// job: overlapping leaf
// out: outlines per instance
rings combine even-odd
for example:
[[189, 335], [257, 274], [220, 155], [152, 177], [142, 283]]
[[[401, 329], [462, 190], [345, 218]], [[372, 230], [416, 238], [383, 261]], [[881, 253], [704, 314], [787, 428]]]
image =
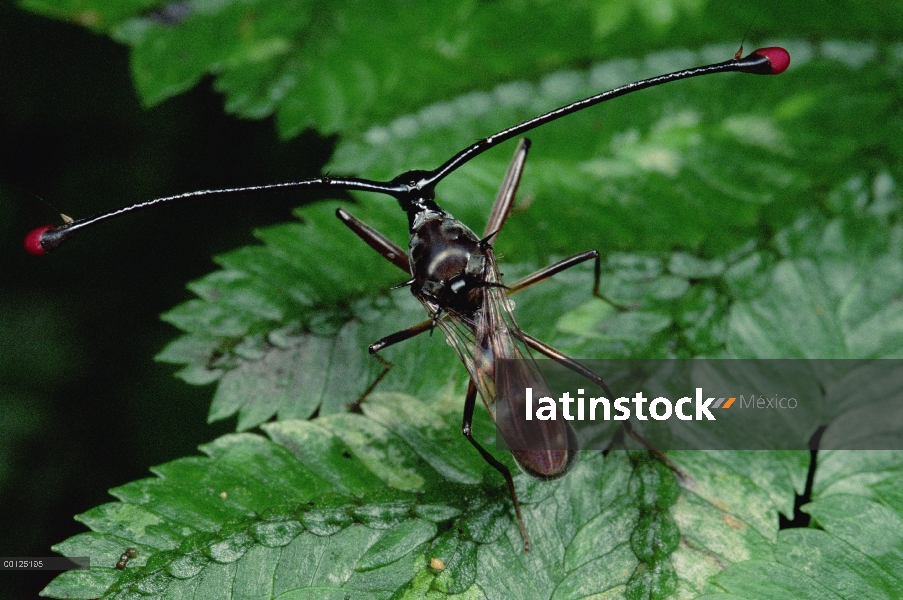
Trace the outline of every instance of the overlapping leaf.
[[354, 131], [438, 101], [515, 77], [533, 78], [558, 68], [624, 53], [633, 55], [672, 44], [676, 33], [691, 47], [728, 35], [736, 39], [753, 20], [763, 31], [777, 31], [783, 37], [806, 35], [833, 38], [894, 39], [903, 25], [895, 2], [872, 2], [870, 11], [860, 11], [854, 3], [823, 2], [810, 4], [804, 12], [781, 4], [764, 9], [751, 5], [726, 7], [703, 0], [688, 2], [569, 2], [566, 7], [555, 3], [510, 1], [489, 3], [465, 0], [426, 6], [394, 0], [377, 4], [352, 0], [325, 4], [302, 0], [228, 0], [223, 2], [151, 0], [84, 0], [61, 2], [54, 0], [20, 0], [29, 9], [108, 33], [132, 47], [132, 71], [143, 101], [152, 105], [193, 86], [206, 74], [216, 76], [215, 86], [226, 95], [226, 109], [252, 119], [275, 113], [284, 136], [294, 135], [308, 125], [323, 131]]
[[[687, 476], [672, 518], [669, 508], [679, 495], [675, 476], [661, 463], [638, 454], [633, 464], [618, 450], [604, 460], [600, 453], [588, 453], [568, 477], [552, 484], [517, 478], [533, 549], [525, 554], [503, 489], [494, 482], [495, 475], [450, 427], [414, 398], [380, 394], [364, 405], [368, 416], [343, 414], [309, 421], [282, 421], [264, 426], [270, 440], [251, 434], [231, 434], [203, 447], [205, 458], [186, 458], [155, 468], [156, 478], [138, 481], [111, 491], [121, 501], [103, 505], [78, 517], [94, 531], [76, 536], [54, 548], [67, 556], [92, 556], [90, 572], [73, 571], [60, 576], [43, 593], [52, 597], [217, 597], [224, 588], [249, 598], [341, 594], [384, 597], [403, 591], [425, 593], [483, 593], [488, 597], [579, 597], [592, 590], [621, 594], [636, 590], [698, 589], [707, 576], [740, 559], [770, 556], [777, 529], [777, 511], [792, 509], [792, 493], [805, 475], [805, 458], [793, 453], [739, 455], [680, 453], [675, 456]], [[117, 558], [129, 546], [139, 551], [123, 572], [114, 568]], [[670, 580], [645, 576], [644, 563], [670, 574]], [[485, 432], [492, 426], [481, 414], [475, 428]], [[442, 561], [443, 571], [430, 567], [432, 557]], [[422, 427], [423, 415], [431, 415], [432, 426]], [[678, 547], [677, 526], [686, 531]], [[747, 493], [735, 495], [741, 483]]]
[[779, 533], [772, 558], [765, 560], [752, 555], [748, 561], [739, 562], [713, 578], [708, 588], [711, 593], [701, 597], [707, 600], [725, 599], [798, 598], [897, 598], [903, 591], [903, 553], [899, 547], [903, 534], [903, 511], [897, 491], [903, 474], [903, 460], [898, 452], [839, 452], [820, 453], [818, 474], [812, 502], [803, 507], [818, 528], [785, 530]]

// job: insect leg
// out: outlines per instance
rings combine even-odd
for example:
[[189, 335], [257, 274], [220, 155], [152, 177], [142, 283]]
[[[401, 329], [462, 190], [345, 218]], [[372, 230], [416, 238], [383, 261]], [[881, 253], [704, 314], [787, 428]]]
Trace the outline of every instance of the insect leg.
[[365, 242], [385, 258], [407, 273], [411, 275], [409, 260], [405, 251], [381, 233], [341, 208], [336, 210], [337, 217]]
[[685, 475], [665, 454], [651, 443], [635, 432], [632, 425], [629, 420], [621, 422], [628, 435], [641, 444], [672, 470], [677, 475], [683, 479]]
[[374, 358], [379, 362], [383, 369], [380, 373], [360, 395], [355, 401], [346, 403], [346, 407], [349, 412], [358, 413], [362, 413], [361, 406], [363, 402], [395, 365], [392, 362], [378, 355], [374, 354]]
[[476, 386], [472, 379], [469, 384], [465, 402], [462, 426], [462, 433], [481, 455], [485, 461], [498, 471], [505, 478], [514, 507], [518, 526], [524, 543], [524, 552], [529, 551], [530, 545], [528, 534], [522, 516], [519, 502], [512, 477], [509, 469], [494, 457], [472, 437], [472, 421], [477, 393]]
[[[336, 216], [364, 241], [385, 258], [410, 275], [410, 266], [405, 251], [381, 233], [341, 208], [336, 211]], [[369, 353], [375, 354], [387, 347], [411, 338], [431, 329], [433, 325], [433, 320], [428, 320], [385, 337], [369, 346]]]
[[[579, 362], [557, 350], [553, 347], [525, 333], [520, 332], [523, 342], [531, 348], [552, 359], [598, 385], [602, 388], [609, 397], [615, 397], [601, 377]], [[623, 421], [623, 426], [627, 434], [645, 447], [680, 477], [684, 478], [684, 473], [664, 453], [633, 430], [632, 426], [629, 421]]]
[[508, 287], [509, 295], [541, 282], [550, 277], [588, 260], [595, 259], [593, 295], [619, 310], [626, 311], [630, 308], [616, 303], [603, 295], [599, 291], [601, 275], [601, 259], [598, 251], [590, 250], [570, 257], [546, 267], [517, 281]]
[[508, 286], [509, 291], [509, 295], [518, 292], [581, 263], [591, 259], [595, 259], [595, 274], [593, 290], [593, 294], [597, 296], [600, 283], [601, 269], [601, 264], [599, 252], [595, 250], [590, 250], [573, 256], [543, 268], [523, 278]]
[[[377, 230], [358, 219], [340, 207], [336, 212], [337, 217], [365, 242], [385, 258], [410, 275], [410, 266], [405, 251]], [[386, 337], [370, 346], [369, 350], [383, 366], [383, 370], [357, 400], [347, 405], [348, 409], [353, 412], [359, 411], [361, 403], [392, 368], [393, 363], [375, 354], [385, 347], [417, 335], [428, 329], [424, 324], [419, 324]], [[427, 321], [426, 326], [431, 325], [431, 321]]]
[[375, 354], [387, 347], [414, 337], [433, 328], [433, 320], [430, 319], [389, 335], [370, 345], [369, 350], [370, 354]]
[[525, 138], [520, 140], [507, 170], [493, 206], [483, 234], [485, 242], [491, 245], [510, 213], [514, 198], [519, 184], [531, 142]]

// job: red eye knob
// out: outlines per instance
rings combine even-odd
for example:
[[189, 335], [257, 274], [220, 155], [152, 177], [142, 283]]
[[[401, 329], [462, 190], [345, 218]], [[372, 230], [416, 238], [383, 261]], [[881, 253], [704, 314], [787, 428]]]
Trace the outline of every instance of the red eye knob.
[[755, 50], [751, 54], [763, 56], [768, 59], [771, 66], [771, 73], [776, 75], [785, 71], [789, 65], [790, 61], [789, 53], [784, 48], [778, 47], [768, 47]]
[[55, 227], [54, 225], [46, 225], [33, 230], [27, 234], [24, 240], [24, 247], [29, 254], [36, 256], [42, 256], [46, 254], [46, 251], [41, 244], [41, 238], [46, 231]]

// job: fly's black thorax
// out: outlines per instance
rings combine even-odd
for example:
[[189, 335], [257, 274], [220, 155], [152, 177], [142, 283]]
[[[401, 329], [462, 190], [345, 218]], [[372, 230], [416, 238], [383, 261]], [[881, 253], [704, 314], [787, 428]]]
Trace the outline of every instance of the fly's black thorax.
[[484, 286], [484, 274], [486, 262], [486, 248], [470, 229], [444, 212], [423, 211], [419, 214], [412, 224], [409, 258], [413, 276], [412, 293], [420, 299], [430, 301], [441, 309], [472, 316], [481, 308]]

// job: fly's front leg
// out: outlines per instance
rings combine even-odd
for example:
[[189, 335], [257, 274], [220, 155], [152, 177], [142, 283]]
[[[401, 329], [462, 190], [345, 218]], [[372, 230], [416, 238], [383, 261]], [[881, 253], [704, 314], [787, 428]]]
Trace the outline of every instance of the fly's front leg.
[[411, 274], [407, 254], [404, 250], [381, 233], [341, 208], [336, 210], [336, 216], [359, 237], [381, 255], [406, 273]]
[[491, 211], [483, 234], [485, 243], [491, 245], [498, 233], [502, 228], [510, 213], [530, 146], [530, 141], [525, 138], [520, 140], [507, 170]]
[[[613, 399], [614, 395], [601, 377], [579, 362], [557, 350], [553, 347], [521, 331], [522, 340], [526, 345], [591, 381], [603, 389], [607, 396]], [[644, 446], [681, 478], [685, 477], [684, 473], [660, 450], [637, 433], [628, 420], [622, 422], [625, 432], [632, 438]]]
[[498, 471], [504, 477], [509, 489], [509, 493], [513, 503], [517, 522], [524, 544], [523, 548], [525, 552], [529, 551], [530, 545], [528, 534], [522, 516], [519, 502], [510, 470], [493, 456], [475, 440], [472, 434], [472, 422], [477, 392], [476, 384], [470, 380], [465, 401], [462, 426], [462, 433], [466, 438], [477, 450], [486, 462]]
[[593, 295], [609, 304], [616, 309], [624, 312], [630, 308], [614, 302], [600, 293], [601, 261], [599, 252], [595, 250], [590, 250], [570, 257], [539, 270], [519, 280], [508, 287], [509, 295], [530, 287], [572, 267], [591, 259], [594, 259], [594, 276]]
[[[404, 250], [378, 231], [352, 215], [340, 207], [336, 212], [337, 217], [365, 242], [385, 258], [410, 275], [410, 265]], [[432, 319], [387, 336], [369, 346], [369, 352], [374, 355], [385, 348], [413, 337], [431, 329], [433, 324]], [[377, 356], [379, 360], [391, 366], [390, 362]]]
[[[367, 244], [390, 262], [397, 266], [410, 275], [410, 266], [405, 251], [377, 230], [358, 219], [340, 207], [336, 212], [337, 217]], [[389, 372], [393, 366], [391, 362], [375, 353], [386, 347], [417, 335], [428, 329], [431, 322], [427, 320], [425, 329], [423, 323], [419, 324], [386, 337], [369, 347], [369, 351], [384, 368], [357, 400], [347, 405], [348, 409], [353, 412], [360, 412], [360, 404]]]

